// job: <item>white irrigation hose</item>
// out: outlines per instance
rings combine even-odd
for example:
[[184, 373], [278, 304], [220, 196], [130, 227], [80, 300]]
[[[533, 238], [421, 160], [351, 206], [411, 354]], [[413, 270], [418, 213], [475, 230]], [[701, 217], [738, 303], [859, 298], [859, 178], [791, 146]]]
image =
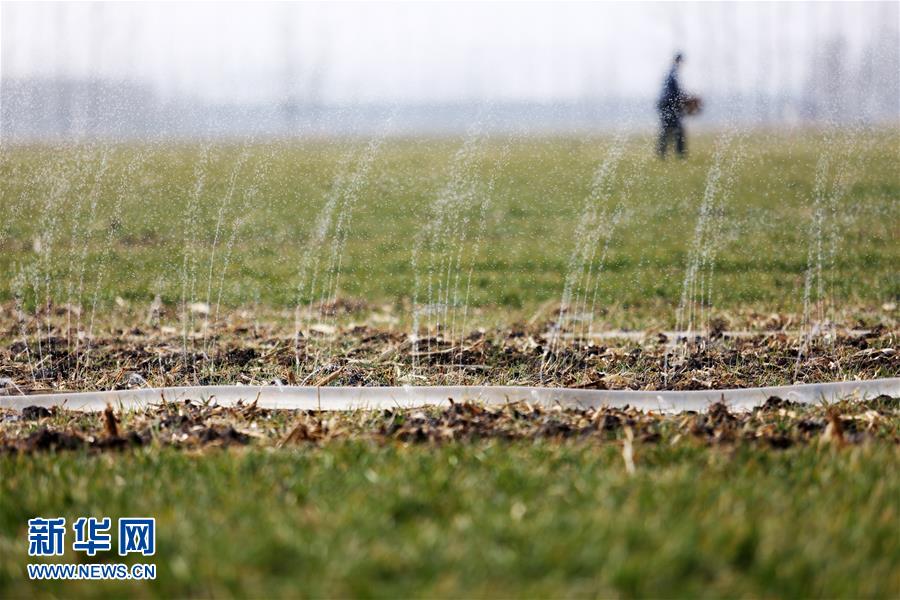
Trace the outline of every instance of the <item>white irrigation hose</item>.
[[272, 409], [340, 410], [402, 408], [448, 405], [450, 397], [456, 402], [470, 400], [495, 406], [523, 400], [535, 405], [574, 408], [622, 407], [629, 406], [642, 410], [669, 413], [706, 410], [711, 404], [722, 401], [733, 411], [746, 411], [760, 405], [772, 396], [804, 404], [829, 403], [847, 399], [869, 399], [882, 395], [900, 398], [900, 378], [738, 389], [687, 391], [619, 391], [509, 386], [433, 386], [365, 387], [217, 386], [180, 387], [0, 397], [0, 407], [19, 410], [27, 406], [60, 407], [80, 411], [101, 411], [108, 405], [125, 410], [140, 409], [164, 402], [177, 402], [186, 400], [209, 401], [222, 406], [233, 406], [239, 401], [247, 403], [257, 402], [258, 407]]
[[[561, 339], [568, 340], [597, 339], [622, 339], [634, 341], [640, 341], [653, 338], [661, 335], [672, 341], [702, 337], [708, 337], [708, 333], [703, 331], [671, 331], [602, 330], [582, 333], [564, 332], [547, 332], [543, 335], [550, 340], [555, 336]], [[797, 338], [806, 334], [802, 331], [796, 330], [728, 330], [717, 333], [719, 337], [730, 339], [744, 339], [773, 337], [782, 335]], [[850, 329], [846, 330], [838, 330], [834, 333], [847, 337], [862, 337], [872, 334], [871, 330], [861, 329]]]

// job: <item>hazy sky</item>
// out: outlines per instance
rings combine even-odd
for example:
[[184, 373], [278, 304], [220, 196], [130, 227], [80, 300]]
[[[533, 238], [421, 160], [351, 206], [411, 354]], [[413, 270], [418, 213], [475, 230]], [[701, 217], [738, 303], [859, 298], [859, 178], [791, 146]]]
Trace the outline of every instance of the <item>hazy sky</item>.
[[335, 102], [494, 100], [550, 101], [602, 96], [642, 96], [655, 94], [674, 49], [686, 52], [684, 79], [687, 86], [718, 93], [756, 88], [797, 92], [807, 79], [811, 51], [838, 34], [846, 41], [849, 58], [858, 57], [865, 43], [880, 34], [897, 39], [898, 3], [673, 3], [450, 2], [422, 3], [384, 2], [344, 3], [1, 3], [2, 39], [1, 76], [99, 76], [148, 82], [164, 97], [187, 95], [215, 101], [272, 101], [289, 95]]

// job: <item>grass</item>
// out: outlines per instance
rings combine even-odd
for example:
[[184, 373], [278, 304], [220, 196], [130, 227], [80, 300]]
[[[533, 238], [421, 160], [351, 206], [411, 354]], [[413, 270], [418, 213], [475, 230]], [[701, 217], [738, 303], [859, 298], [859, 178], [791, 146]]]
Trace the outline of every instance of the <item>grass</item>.
[[[330, 414], [180, 404], [124, 414], [81, 415], [60, 410], [41, 416], [0, 412], [0, 527], [0, 593], [5, 597], [36, 596], [441, 597], [896, 597], [900, 591], [899, 480], [892, 473], [900, 455], [898, 399], [883, 398], [811, 408], [773, 400], [752, 413], [730, 414], [719, 405], [703, 415], [654, 416], [631, 410], [542, 409], [522, 403], [493, 408], [464, 403], [445, 408]], [[27, 558], [26, 522], [35, 516], [153, 516], [157, 519], [157, 580], [137, 583], [29, 582], [24, 575]], [[86, 562], [86, 556], [69, 551], [59, 562]]]
[[[895, 597], [900, 591], [897, 499], [900, 483], [890, 474], [900, 457], [894, 444], [868, 445], [840, 451], [809, 446], [780, 451], [739, 447], [727, 451], [690, 444], [639, 446], [635, 476], [627, 474], [618, 446], [548, 441], [456, 443], [426, 448], [350, 441], [290, 451], [213, 451], [200, 455], [171, 450], [141, 450], [96, 457], [77, 453], [0, 458], [4, 478], [0, 498], [0, 587], [5, 596], [64, 595], [355, 597], [635, 596], [654, 597]], [[137, 584], [28, 582], [24, 577], [26, 521], [31, 515], [107, 516], [154, 515], [157, 519], [157, 581]]]
[[[722, 148], [724, 136], [696, 136], [687, 162], [657, 162], [650, 138], [389, 139], [367, 156], [365, 139], [321, 140], [301, 143], [2, 146], [0, 159], [0, 392], [108, 388], [139, 384], [319, 382], [335, 385], [481, 382], [680, 389], [896, 376], [900, 195], [897, 154], [900, 131], [743, 133]], [[621, 414], [614, 419], [546, 412], [492, 433], [409, 414], [363, 414], [352, 427], [333, 415], [222, 413], [210, 406], [198, 422], [183, 405], [162, 416], [120, 415], [122, 430], [136, 434], [125, 448], [97, 416], [0, 414], [0, 596], [247, 596], [464, 597], [527, 596], [900, 597], [898, 425], [895, 401], [879, 408], [852, 402], [839, 409], [774, 406], [759, 421]], [[30, 582], [25, 578], [27, 519], [37, 516], [156, 516], [158, 580], [141, 584]], [[588, 309], [598, 328], [672, 328], [690, 273], [688, 304], [719, 328], [766, 330], [776, 335], [749, 339], [704, 338], [675, 356], [663, 338], [548, 344], [547, 332], [564, 304], [577, 332]], [[810, 318], [871, 331], [805, 342], [804, 289], [809, 291]], [[419, 354], [408, 342], [414, 301], [429, 331]], [[324, 301], [304, 323], [302, 342], [294, 342], [294, 307]], [[623, 457], [634, 429], [634, 471]], [[49, 440], [65, 440], [77, 450], [51, 450]], [[604, 163], [615, 166], [604, 181], [594, 182]]]
[[[167, 306], [193, 299], [231, 307], [256, 305], [279, 309], [333, 295], [410, 306], [419, 276], [419, 303], [439, 301], [426, 293], [429, 268], [459, 251], [461, 277], [472, 273], [469, 303], [506, 316], [509, 310], [533, 311], [540, 303], [560, 298], [586, 205], [596, 207], [600, 217], [587, 233], [609, 225], [618, 205], [619, 224], [594, 245], [594, 268], [599, 268], [601, 249], [608, 238], [608, 252], [597, 294], [597, 307], [623, 307], [629, 321], [646, 317], [674, 321], [718, 138], [707, 134], [693, 140], [690, 160], [661, 162], [652, 157], [650, 138], [632, 137], [619, 144], [610, 139], [538, 138], [471, 140], [386, 139], [363, 171], [366, 140], [202, 146], [190, 144], [41, 147], [5, 147], [0, 164], [0, 200], [10, 210], [0, 229], [0, 272], [10, 273], [0, 299], [19, 296], [32, 307], [36, 299], [109, 309], [117, 298], [148, 305], [157, 293]], [[835, 307], [851, 303], [874, 307], [896, 299], [900, 291], [895, 264], [900, 262], [897, 158], [898, 131], [738, 135], [722, 154], [723, 168], [708, 244], [718, 245], [712, 277], [712, 306], [723, 309], [752, 306], [765, 310], [800, 310], [811, 245], [824, 256], [821, 291], [813, 280], [812, 296], [826, 296]], [[454, 223], [444, 223], [434, 241], [422, 237], [425, 224], [435, 224], [434, 199], [450, 195], [462, 204], [444, 213], [470, 225], [463, 244]], [[615, 146], [623, 150], [604, 193], [591, 195], [593, 177]], [[332, 213], [323, 236], [315, 236], [316, 219]], [[328, 214], [323, 207], [335, 189], [338, 209]], [[818, 168], [822, 172], [819, 212], [814, 204]], [[420, 246], [417, 275], [412, 263], [417, 238]], [[821, 236], [810, 235], [818, 213]], [[477, 233], [484, 198], [484, 231]], [[330, 259], [332, 248], [338, 248], [339, 266]], [[358, 186], [345, 183], [356, 174]]]

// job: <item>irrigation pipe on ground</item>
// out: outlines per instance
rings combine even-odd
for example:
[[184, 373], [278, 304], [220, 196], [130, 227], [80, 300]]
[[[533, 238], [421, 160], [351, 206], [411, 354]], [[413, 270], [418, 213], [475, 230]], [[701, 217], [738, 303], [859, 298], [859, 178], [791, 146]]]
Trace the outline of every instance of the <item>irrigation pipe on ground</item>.
[[900, 398], [900, 378], [753, 388], [687, 391], [658, 391], [606, 390], [505, 386], [413, 386], [389, 387], [219, 386], [179, 387], [13, 396], [0, 396], [0, 408], [20, 410], [28, 406], [59, 407], [79, 411], [102, 411], [107, 405], [126, 410], [140, 409], [166, 402], [197, 401], [229, 406], [242, 402], [246, 404], [256, 402], [260, 408], [341, 411], [363, 409], [407, 408], [425, 406], [446, 406], [451, 401], [474, 401], [494, 406], [521, 401], [544, 406], [560, 405], [565, 408], [631, 407], [646, 411], [673, 413], [685, 411], [703, 411], [716, 402], [723, 402], [733, 411], [749, 411], [773, 397], [804, 404], [829, 403], [847, 399], [865, 400], [884, 395]]
[[[548, 332], [543, 335], [549, 339], [556, 337], [567, 340], [612, 339], [623, 339], [635, 341], [640, 341], [653, 338], [662, 335], [668, 340], [673, 341], [698, 338], [699, 337], [709, 339], [710, 333], [703, 331], [691, 331], [685, 330], [677, 331], [601, 330], [582, 333], [564, 332]], [[726, 330], [717, 333], [715, 337], [730, 339], [766, 338], [779, 336], [798, 337], [805, 335], [804, 331], [794, 330]], [[871, 330], [861, 329], [848, 329], [844, 330], [836, 330], [831, 334], [854, 338], [863, 337], [872, 334]]]

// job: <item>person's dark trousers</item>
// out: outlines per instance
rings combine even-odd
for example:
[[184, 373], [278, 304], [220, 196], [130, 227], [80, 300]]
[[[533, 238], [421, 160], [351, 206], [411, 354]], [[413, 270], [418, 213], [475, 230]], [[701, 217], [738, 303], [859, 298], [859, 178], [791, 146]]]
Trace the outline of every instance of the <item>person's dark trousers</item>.
[[665, 118], [661, 120], [661, 130], [658, 143], [657, 151], [660, 157], [664, 158], [667, 152], [668, 142], [670, 138], [674, 138], [675, 150], [680, 157], [684, 157], [686, 149], [685, 144], [684, 131], [679, 119], [667, 119]]

